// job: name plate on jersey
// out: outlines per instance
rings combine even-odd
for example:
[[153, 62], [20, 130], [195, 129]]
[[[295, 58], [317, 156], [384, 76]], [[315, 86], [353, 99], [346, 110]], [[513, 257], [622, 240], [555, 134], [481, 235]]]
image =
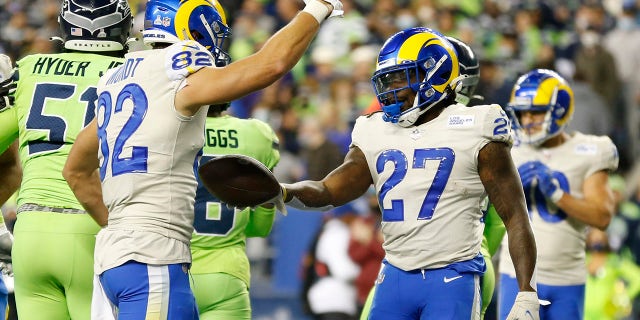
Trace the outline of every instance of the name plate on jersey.
[[451, 127], [468, 127], [474, 125], [474, 121], [475, 119], [474, 115], [450, 115], [448, 119], [448, 126]]

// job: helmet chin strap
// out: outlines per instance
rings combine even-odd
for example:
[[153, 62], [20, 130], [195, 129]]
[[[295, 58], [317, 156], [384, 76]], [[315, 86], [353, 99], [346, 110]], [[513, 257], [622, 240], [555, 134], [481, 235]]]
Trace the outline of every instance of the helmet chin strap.
[[412, 110], [400, 116], [397, 123], [400, 126], [406, 128], [414, 125], [420, 116], [430, 109], [430, 107], [428, 107], [421, 109], [418, 107], [419, 103], [419, 95], [417, 94], [414, 99], [414, 104], [413, 102]]

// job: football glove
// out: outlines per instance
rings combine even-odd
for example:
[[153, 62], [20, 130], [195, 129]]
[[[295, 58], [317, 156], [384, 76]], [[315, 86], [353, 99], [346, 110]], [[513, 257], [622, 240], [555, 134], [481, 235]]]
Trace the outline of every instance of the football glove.
[[280, 191], [278, 195], [264, 202], [263, 204], [269, 204], [269, 203], [274, 205], [277, 211], [281, 212], [282, 214], [286, 216], [288, 214], [284, 200], [284, 198], [286, 195], [286, 190], [284, 186], [280, 185]]
[[511, 309], [506, 319], [507, 320], [539, 320], [539, 307], [540, 303], [538, 299], [537, 293], [534, 291], [528, 291], [526, 292], [522, 291], [517, 294], [514, 304]]
[[11, 59], [7, 55], [3, 54], [0, 54], [0, 81], [3, 81], [9, 78], [10, 78], [13, 73], [13, 67]]
[[554, 203], [556, 203], [563, 197], [564, 192], [560, 186], [558, 179], [554, 178], [551, 170], [545, 165], [541, 164], [542, 165], [538, 168], [536, 176], [538, 180], [538, 187], [543, 194]]
[[14, 99], [13, 94], [16, 89], [16, 85], [12, 78], [13, 76], [13, 68], [11, 60], [7, 55], [0, 54], [0, 112], [4, 111], [13, 105]]
[[3, 222], [0, 226], [0, 263], [11, 263], [11, 253], [13, 242], [13, 237], [11, 233], [7, 229]]
[[0, 112], [4, 111], [9, 108], [12, 107], [15, 100], [13, 93], [15, 92], [17, 84], [10, 78], [0, 82]]
[[530, 161], [523, 164], [518, 167], [518, 171], [523, 187], [531, 186], [534, 182], [534, 177], [535, 179], [539, 168], [545, 165], [538, 161]]
[[343, 5], [341, 1], [339, 0], [304, 0], [304, 3], [307, 4], [311, 1], [318, 1], [326, 3], [332, 5], [333, 9], [330, 13], [327, 18], [336, 17], [343, 17], [344, 13], [343, 9]]

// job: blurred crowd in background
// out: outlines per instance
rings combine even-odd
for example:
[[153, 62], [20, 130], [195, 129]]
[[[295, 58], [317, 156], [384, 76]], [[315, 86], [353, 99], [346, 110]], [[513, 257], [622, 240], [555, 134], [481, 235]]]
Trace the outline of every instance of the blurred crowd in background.
[[[610, 248], [615, 252], [623, 252], [637, 263], [640, 259], [640, 191], [638, 187], [640, 178], [640, 0], [546, 0], [343, 0], [345, 17], [324, 23], [310, 50], [292, 72], [272, 86], [232, 103], [231, 113], [241, 118], [254, 117], [268, 122], [280, 136], [281, 161], [274, 172], [282, 183], [304, 179], [320, 179], [341, 163], [349, 145], [352, 125], [357, 117], [377, 108], [370, 80], [375, 65], [377, 53], [384, 39], [407, 27], [426, 26], [466, 42], [474, 49], [480, 59], [481, 75], [474, 104], [495, 103], [506, 106], [513, 85], [518, 76], [534, 68], [554, 69], [570, 81], [575, 95], [575, 116], [569, 128], [590, 134], [609, 135], [617, 145], [620, 155], [620, 168], [611, 181], [619, 197], [619, 214], [609, 228]], [[0, 51], [16, 61], [29, 54], [60, 51], [59, 42], [49, 40], [58, 35], [59, 0], [0, 0]], [[233, 29], [228, 50], [235, 61], [253, 53], [275, 32], [295, 15], [303, 4], [298, 0], [220, 0], [226, 10], [228, 23]], [[129, 0], [135, 19], [132, 36], [139, 40], [130, 43], [130, 50], [142, 50], [141, 34], [145, 4], [145, 0]], [[352, 207], [365, 216], [372, 211], [364, 198], [364, 205]], [[254, 250], [258, 256], [274, 250]], [[270, 248], [270, 243], [258, 244], [261, 248]], [[265, 263], [264, 273], [268, 275], [270, 267]]]

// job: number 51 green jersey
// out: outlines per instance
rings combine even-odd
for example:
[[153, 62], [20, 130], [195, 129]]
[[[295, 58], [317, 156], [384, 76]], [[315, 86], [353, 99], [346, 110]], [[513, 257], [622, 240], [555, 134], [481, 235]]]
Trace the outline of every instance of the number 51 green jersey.
[[95, 107], [97, 98], [96, 85], [100, 76], [107, 70], [122, 64], [122, 58], [118, 58], [101, 55], [84, 53], [65, 53], [61, 54], [38, 54], [30, 55], [18, 61], [18, 76], [14, 107], [0, 114], [0, 150], [4, 150], [19, 136], [19, 151], [24, 173], [19, 195], [17, 201], [19, 206], [27, 201], [45, 206], [82, 209], [61, 173], [72, 145], [77, 135], [95, 116]]

